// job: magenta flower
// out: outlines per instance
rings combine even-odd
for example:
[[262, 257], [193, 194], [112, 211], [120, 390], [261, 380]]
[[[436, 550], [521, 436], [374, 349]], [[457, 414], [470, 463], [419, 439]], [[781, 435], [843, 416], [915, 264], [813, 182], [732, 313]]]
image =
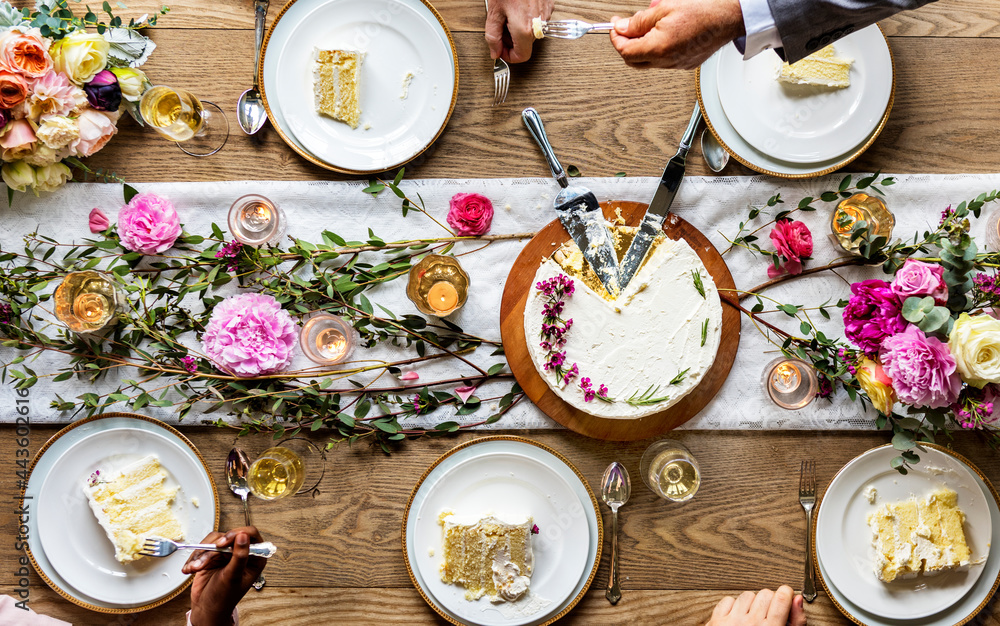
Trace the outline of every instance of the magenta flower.
[[151, 193], [142, 193], [137, 195], [121, 209], [118, 218], [118, 232], [123, 246], [130, 250], [148, 255], [159, 254], [171, 248], [182, 232], [178, 215], [170, 201]]
[[229, 272], [235, 272], [238, 268], [238, 257], [244, 245], [238, 240], [234, 240], [225, 244], [221, 249], [216, 252], [215, 258], [226, 259], [226, 266]]
[[253, 377], [277, 372], [285, 368], [291, 361], [298, 333], [297, 325], [276, 299], [267, 295], [252, 293], [245, 293], [228, 298], [216, 306], [208, 323], [203, 338], [203, 350], [219, 369], [241, 377]]
[[494, 210], [491, 201], [480, 194], [460, 193], [451, 197], [447, 222], [459, 236], [477, 236], [482, 235], [489, 231], [494, 214]]
[[903, 331], [908, 326], [901, 313], [901, 304], [898, 297], [891, 289], [888, 283], [881, 280], [874, 279], [852, 284], [851, 289], [853, 295], [842, 313], [845, 326], [845, 336], [865, 353], [870, 355], [876, 353], [885, 338]]
[[90, 105], [95, 109], [105, 111], [117, 111], [121, 103], [122, 93], [116, 75], [109, 70], [102, 70], [83, 87]]
[[189, 355], [181, 359], [184, 367], [188, 372], [193, 374], [197, 372], [197, 366], [196, 359]]
[[110, 225], [109, 218], [98, 208], [93, 208], [89, 215], [89, 228], [92, 233], [97, 233], [105, 231]]
[[904, 301], [909, 297], [933, 297], [937, 305], [945, 305], [948, 299], [948, 287], [943, 277], [944, 273], [944, 267], [912, 259], [907, 259], [897, 272], [891, 284], [892, 291], [898, 296], [900, 301]]
[[796, 275], [802, 272], [802, 260], [809, 258], [813, 251], [813, 243], [811, 233], [804, 223], [787, 219], [779, 219], [775, 224], [769, 236], [781, 261], [780, 265], [771, 264], [768, 269], [768, 277], [773, 278], [785, 273]]
[[912, 406], [938, 408], [952, 405], [957, 400], [962, 387], [962, 381], [947, 344], [934, 337], [928, 337], [917, 326], [909, 326], [905, 331], [885, 339], [881, 344], [880, 359], [884, 370], [891, 380], [893, 388], [901, 401]]

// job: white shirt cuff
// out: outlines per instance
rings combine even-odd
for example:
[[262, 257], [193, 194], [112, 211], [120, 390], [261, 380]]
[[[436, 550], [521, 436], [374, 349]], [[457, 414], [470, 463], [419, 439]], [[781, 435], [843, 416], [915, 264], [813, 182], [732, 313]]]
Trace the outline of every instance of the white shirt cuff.
[[781, 41], [774, 18], [767, 0], [740, 0], [741, 9], [746, 33], [744, 60], [749, 59], [764, 50], [783, 47]]

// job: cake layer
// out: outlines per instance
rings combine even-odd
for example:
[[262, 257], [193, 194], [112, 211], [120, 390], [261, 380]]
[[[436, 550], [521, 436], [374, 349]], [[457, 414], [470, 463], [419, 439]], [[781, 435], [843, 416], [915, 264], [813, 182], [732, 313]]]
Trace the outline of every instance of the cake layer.
[[826, 47], [807, 57], [793, 64], [784, 63], [779, 71], [778, 80], [785, 83], [840, 88], [850, 87], [850, 72], [853, 60], [837, 57], [832, 45]]
[[360, 73], [365, 54], [360, 52], [341, 50], [317, 50], [315, 54], [314, 81], [315, 108], [318, 113], [346, 123], [353, 128], [357, 128], [360, 122], [361, 113], [360, 98]]
[[485, 595], [493, 602], [515, 601], [527, 592], [533, 567], [533, 553], [531, 547], [531, 534], [533, 523], [531, 517], [513, 522], [499, 518], [491, 514], [480, 518], [460, 518], [449, 511], [441, 513], [439, 520], [443, 527], [444, 541], [444, 561], [441, 567], [441, 578], [445, 583], [460, 584], [466, 588], [466, 599], [476, 600]]

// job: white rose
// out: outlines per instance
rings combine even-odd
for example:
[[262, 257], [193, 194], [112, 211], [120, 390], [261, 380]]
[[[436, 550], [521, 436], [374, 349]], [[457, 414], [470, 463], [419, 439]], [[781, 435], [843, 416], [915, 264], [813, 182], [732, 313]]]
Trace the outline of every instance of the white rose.
[[96, 33], [88, 33], [81, 30], [73, 33], [56, 42], [49, 50], [52, 57], [55, 71], [64, 73], [74, 83], [81, 85], [91, 80], [94, 76], [105, 68], [110, 45], [104, 37]]
[[49, 192], [54, 191], [66, 183], [72, 177], [72, 173], [69, 167], [60, 162], [51, 164], [47, 166], [40, 168], [35, 171], [35, 189], [36, 193], [39, 191]]
[[24, 156], [23, 161], [37, 168], [47, 166], [61, 160], [65, 156], [60, 152], [38, 141], [35, 145], [34, 151], [28, 155]]
[[30, 186], [35, 185], [35, 170], [29, 165], [21, 161], [11, 163], [7, 163], [0, 170], [4, 183], [10, 188], [23, 193]]
[[987, 384], [1000, 382], [1000, 321], [988, 315], [970, 316], [966, 313], [962, 313], [954, 325], [949, 338], [949, 348], [955, 360], [958, 372], [966, 383], [981, 389]]
[[41, 124], [35, 132], [37, 138], [47, 146], [57, 150], [65, 147], [80, 137], [80, 130], [78, 124], [71, 118], [64, 116], [51, 116], [43, 119]]

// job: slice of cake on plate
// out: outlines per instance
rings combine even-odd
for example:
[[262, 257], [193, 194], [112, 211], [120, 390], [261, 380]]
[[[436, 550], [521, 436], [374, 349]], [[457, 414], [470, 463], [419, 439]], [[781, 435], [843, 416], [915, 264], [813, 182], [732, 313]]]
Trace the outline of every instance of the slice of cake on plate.
[[439, 523], [443, 526], [444, 542], [443, 553], [444, 561], [441, 567], [442, 582], [464, 585], [466, 600], [476, 600], [485, 595], [493, 602], [515, 601], [527, 592], [533, 568], [533, 555], [531, 544], [533, 521], [531, 516], [508, 521], [491, 514], [481, 517], [459, 516], [450, 511], [443, 511], [439, 517]]
[[834, 47], [830, 45], [792, 64], [782, 63], [777, 79], [781, 82], [792, 84], [829, 87], [834, 88], [845, 88], [850, 86], [850, 71], [854, 60], [837, 57]]
[[184, 533], [181, 523], [170, 506], [178, 491], [179, 487], [169, 487], [164, 484], [167, 477], [155, 455], [149, 455], [128, 465], [110, 476], [102, 476], [98, 470], [83, 484], [83, 489], [93, 512], [115, 549], [115, 557], [119, 562], [128, 563], [140, 558], [139, 553], [147, 537], [157, 537], [175, 540], [183, 539]]
[[353, 130], [358, 127], [361, 115], [360, 96], [360, 72], [366, 53], [346, 50], [317, 50], [315, 52], [314, 81], [315, 108], [318, 113], [348, 124]]
[[963, 571], [970, 565], [970, 550], [967, 544], [963, 527], [965, 515], [957, 506], [957, 494], [953, 490], [942, 488], [923, 498], [911, 498], [898, 502], [884, 504], [868, 516], [867, 521], [873, 533], [873, 544], [875, 551], [874, 571], [877, 577], [884, 582], [915, 577], [920, 573], [931, 576], [950, 571]]

